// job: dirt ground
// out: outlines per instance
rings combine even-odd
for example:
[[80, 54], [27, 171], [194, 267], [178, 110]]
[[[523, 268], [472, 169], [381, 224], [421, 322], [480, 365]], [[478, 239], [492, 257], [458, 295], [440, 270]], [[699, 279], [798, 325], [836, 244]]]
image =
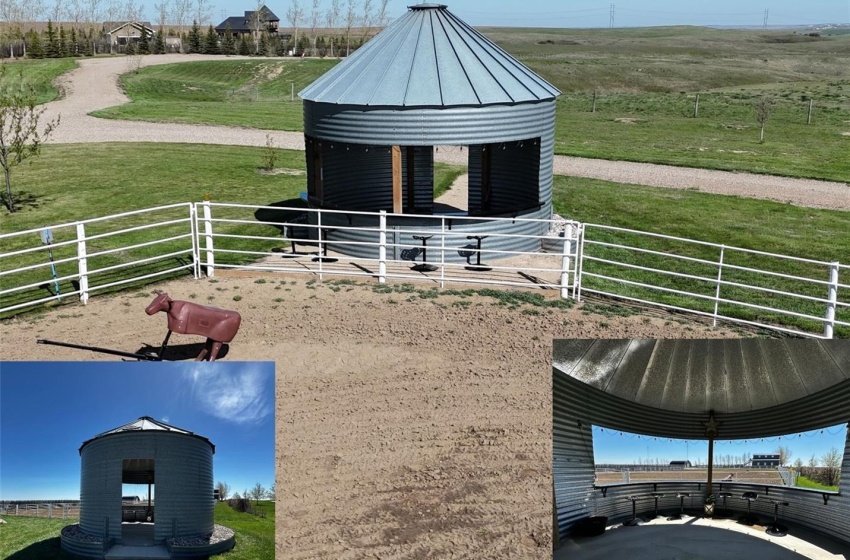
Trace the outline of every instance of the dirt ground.
[[[696, 338], [741, 336], [742, 332], [689, 321], [657, 311], [625, 317], [524, 304], [506, 307], [495, 297], [417, 294], [428, 285], [389, 284], [393, 292], [383, 294], [376, 283], [312, 282], [305, 276], [262, 276], [177, 281], [155, 285], [175, 298], [238, 310], [244, 318], [241, 328], [223, 360], [276, 361], [277, 559], [551, 558], [551, 345], [554, 338], [645, 337]], [[144, 315], [153, 287], [141, 291], [93, 297], [87, 306], [75, 305], [0, 322], [3, 360], [107, 360], [115, 357], [35, 343], [38, 337], [135, 351], [147, 344], [157, 346], [165, 332], [165, 317]], [[197, 351], [198, 337], [174, 335], [175, 357], [188, 357]]]

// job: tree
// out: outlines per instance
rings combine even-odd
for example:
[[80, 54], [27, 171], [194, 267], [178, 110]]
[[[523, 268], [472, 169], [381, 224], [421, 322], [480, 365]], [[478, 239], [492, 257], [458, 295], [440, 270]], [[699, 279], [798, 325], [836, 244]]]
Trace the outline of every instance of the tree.
[[229, 23], [225, 27], [225, 32], [221, 47], [221, 53], [225, 55], [232, 55], [236, 54], [236, 47], [235, 40], [230, 27]]
[[154, 40], [153, 47], [153, 54], [165, 54], [166, 47], [164, 33], [161, 26], [156, 33]]
[[362, 30], [361, 45], [365, 43], [371, 32], [371, 29], [374, 22], [374, 14], [372, 6], [372, 0], [363, 0], [362, 7], [361, 26]]
[[809, 460], [808, 467], [813, 468], [817, 467], [818, 463], [817, 457], [813, 454], [812, 455]]
[[250, 55], [250, 49], [248, 41], [245, 37], [241, 37], [238, 42], [238, 46], [237, 51], [239, 55], [245, 56]]
[[265, 6], [262, 0], [258, 0], [254, 11], [252, 11], [248, 23], [254, 42], [254, 54], [260, 54], [260, 41], [262, 32], [266, 29], [267, 24], [266, 13], [263, 9]]
[[794, 463], [794, 467], [797, 472], [801, 472], [804, 466], [803, 460], [802, 459], [798, 457], [795, 461]]
[[28, 34], [29, 38], [28, 42], [29, 44], [29, 58], [39, 59], [44, 58], [45, 54], [40, 37], [38, 33], [34, 31], [30, 31]]
[[211, 8], [209, 0], [195, 0], [196, 12], [196, 20], [199, 25], [201, 25], [204, 23], [210, 23], [210, 14]]
[[189, 33], [188, 40], [188, 53], [201, 53], [201, 36], [197, 20], [195, 20]]
[[11, 188], [11, 170], [27, 159], [38, 156], [44, 143], [59, 123], [59, 118], [46, 122], [41, 122], [45, 109], [37, 106], [35, 102], [36, 96], [33, 88], [24, 84], [22, 70], [19, 79], [16, 84], [5, 80], [6, 65], [0, 65], [0, 89], [0, 165], [3, 169], [6, 189], [6, 198], [4, 202], [10, 213], [16, 211]]
[[790, 463], [790, 459], [793, 455], [793, 454], [788, 447], [779, 446], [776, 451], [779, 456], [779, 460], [780, 466], [786, 466]]
[[209, 25], [204, 44], [203, 51], [206, 54], [219, 54], [218, 36], [214, 29], [212, 25]]
[[286, 16], [294, 30], [294, 36], [293, 43], [296, 49], [298, 48], [298, 30], [303, 14], [298, 0], [292, 0], [290, 7], [287, 11]]
[[[250, 497], [254, 499], [255, 503], [258, 503], [260, 499], [262, 499], [265, 497], [266, 491], [263, 486], [259, 483], [258, 483], [250, 490]], [[249, 492], [246, 491], [246, 494], [249, 494]]]
[[64, 58], [68, 56], [68, 46], [66, 34], [64, 28], [64, 26], [60, 23], [58, 39], [59, 43], [59, 56]]
[[53, 27], [52, 20], [48, 20], [48, 26], [46, 32], [46, 47], [45, 51], [48, 58], [57, 58], [61, 56], [59, 42], [55, 28]]
[[754, 109], [756, 114], [756, 118], [760, 126], [760, 134], [759, 141], [764, 142], [764, 132], [766, 123], [768, 120], [774, 104], [772, 97], [765, 95], [757, 100], [754, 104]]
[[349, 56], [351, 44], [350, 38], [352, 29], [357, 19], [357, 0], [347, 0], [345, 18], [346, 30], [345, 34], [346, 42], [346, 56]]
[[186, 52], [182, 43], [185, 30], [184, 29], [185, 24], [192, 5], [192, 0], [174, 0], [171, 13], [172, 21], [179, 27], [179, 35], [181, 39], [181, 51]]
[[309, 23], [310, 23], [310, 39], [312, 56], [317, 56], [317, 41], [319, 32], [321, 19], [320, 0], [313, 0]]
[[219, 481], [216, 486], [219, 492], [219, 499], [223, 501], [226, 500], [228, 495], [229, 495], [230, 489], [229, 485], [225, 482]]
[[270, 500], [275, 500], [276, 488], [276, 483], [273, 483], [266, 491], [266, 498]]
[[326, 20], [328, 31], [330, 34], [330, 56], [334, 57], [334, 41], [335, 29], [337, 25], [341, 11], [341, 0], [332, 0], [331, 5], [326, 14]]
[[831, 486], [837, 486], [839, 481], [841, 462], [842, 457], [838, 450], [833, 447], [830, 451], [822, 456], [821, 460], [824, 466], [824, 484]]
[[148, 37], [147, 29], [142, 25], [140, 37], [138, 44], [137, 52], [141, 55], [150, 54], [150, 43]]

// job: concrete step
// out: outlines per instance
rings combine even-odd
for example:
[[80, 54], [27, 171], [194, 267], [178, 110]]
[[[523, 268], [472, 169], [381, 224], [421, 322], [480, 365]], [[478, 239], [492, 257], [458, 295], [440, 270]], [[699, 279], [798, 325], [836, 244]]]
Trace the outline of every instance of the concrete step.
[[165, 545], [145, 546], [114, 545], [105, 555], [105, 560], [170, 560], [171, 557]]

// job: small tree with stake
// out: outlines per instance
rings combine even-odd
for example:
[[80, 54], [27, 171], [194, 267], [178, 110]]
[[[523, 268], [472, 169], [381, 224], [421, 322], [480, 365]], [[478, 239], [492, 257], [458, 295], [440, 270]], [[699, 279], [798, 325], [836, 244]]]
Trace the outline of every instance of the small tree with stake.
[[27, 159], [39, 155], [43, 144], [49, 137], [59, 122], [59, 118], [46, 122], [41, 122], [45, 109], [36, 106], [34, 89], [24, 84], [22, 72], [18, 81], [6, 81], [6, 65], [0, 65], [0, 165], [3, 169], [5, 182], [5, 204], [10, 213], [16, 212], [11, 187], [11, 169]]
[[757, 120], [760, 126], [760, 136], [759, 141], [764, 142], [764, 132], [766, 123], [768, 120], [774, 103], [772, 98], [768, 96], [762, 96], [755, 102], [754, 107]]

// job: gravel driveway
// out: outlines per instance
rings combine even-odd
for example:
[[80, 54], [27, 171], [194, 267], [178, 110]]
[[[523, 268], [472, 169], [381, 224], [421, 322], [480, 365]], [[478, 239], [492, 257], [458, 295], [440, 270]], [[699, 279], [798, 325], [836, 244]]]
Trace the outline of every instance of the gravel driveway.
[[[174, 142], [256, 146], [266, 146], [266, 135], [271, 135], [279, 148], [304, 150], [303, 135], [298, 132], [271, 131], [232, 127], [157, 123], [100, 119], [86, 115], [92, 111], [124, 103], [130, 101], [119, 89], [117, 79], [119, 75], [132, 70], [132, 59], [124, 57], [79, 60], [78, 68], [60, 77], [58, 83], [65, 92], [62, 98], [46, 105], [46, 116], [51, 118], [61, 114], [61, 122], [50, 141], [56, 143], [121, 142]], [[847, 183], [820, 181], [639, 163], [556, 156], [553, 169], [556, 174], [659, 187], [690, 189], [706, 192], [772, 200], [803, 206], [850, 211], [850, 190]], [[148, 55], [141, 58], [141, 66], [210, 59], [221, 60], [219, 55]], [[465, 165], [467, 153], [455, 148], [441, 147], [436, 154], [437, 160]]]

